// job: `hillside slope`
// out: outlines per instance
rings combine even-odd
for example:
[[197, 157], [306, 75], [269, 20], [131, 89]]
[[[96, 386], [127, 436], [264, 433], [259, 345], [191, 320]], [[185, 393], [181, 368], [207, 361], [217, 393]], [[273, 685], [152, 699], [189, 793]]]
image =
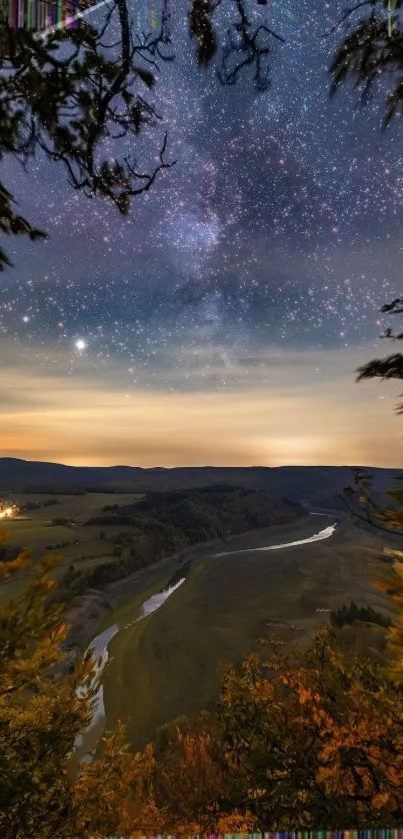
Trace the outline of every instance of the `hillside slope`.
[[100, 587], [129, 575], [137, 570], [151, 565], [192, 545], [275, 525], [291, 524], [308, 512], [299, 503], [258, 490], [232, 487], [216, 486], [189, 490], [147, 494], [144, 500], [130, 505], [114, 505], [106, 507], [103, 514], [89, 519], [86, 525], [95, 528], [124, 527], [119, 537], [120, 558], [85, 571], [73, 568], [65, 575], [61, 589], [62, 598], [67, 600], [80, 594], [92, 587]]
[[[247, 467], [185, 467], [168, 469], [160, 468], [145, 469], [128, 466], [104, 467], [74, 467], [51, 463], [34, 462], [10, 458], [0, 458], [0, 492], [27, 491], [36, 492], [99, 491], [110, 492], [117, 491], [138, 492], [161, 491], [177, 489], [188, 489], [216, 484], [249, 487], [263, 490], [298, 501], [307, 502], [324, 507], [341, 506], [336, 495], [342, 488], [352, 483], [352, 474], [349, 466], [331, 467], [326, 466]], [[365, 467], [374, 475], [374, 489], [382, 493], [390, 488], [399, 470]]]

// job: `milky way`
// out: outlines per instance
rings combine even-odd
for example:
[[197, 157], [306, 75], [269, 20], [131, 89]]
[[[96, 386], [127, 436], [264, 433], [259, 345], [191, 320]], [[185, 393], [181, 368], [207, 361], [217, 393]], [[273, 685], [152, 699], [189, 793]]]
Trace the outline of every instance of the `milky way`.
[[[60, 372], [72, 376], [85, 356], [85, 376], [95, 382], [109, 363], [119, 364], [119, 386], [125, 394], [135, 393], [140, 381], [150, 389], [181, 390], [225, 388], [228, 377], [242, 383], [244, 366], [270, 346], [299, 352], [349, 350], [375, 341], [388, 322], [378, 313], [381, 305], [399, 295], [403, 206], [403, 156], [399, 120], [382, 133], [386, 87], [382, 81], [369, 105], [364, 110], [351, 83], [329, 98], [329, 63], [347, 27], [326, 36], [347, 4], [341, 0], [271, 0], [271, 26], [286, 42], [272, 39], [269, 91], [257, 94], [247, 71], [233, 87], [220, 86], [213, 68], [197, 69], [194, 46], [187, 37], [186, 0], [178, 0], [173, 6], [171, 26], [175, 62], [162, 64], [152, 101], [164, 119], [156, 129], [148, 130], [138, 144], [138, 159], [149, 164], [157, 152], [165, 129], [168, 133], [167, 158], [176, 159], [176, 165], [159, 176], [150, 192], [136, 199], [127, 219], [105, 202], [72, 192], [62, 169], [40, 158], [27, 176], [10, 160], [3, 167], [3, 177], [19, 201], [19, 210], [50, 234], [46, 243], [27, 243], [18, 239], [4, 243], [14, 266], [3, 274], [0, 285], [0, 340], [23, 358], [28, 352], [49, 364], [57, 355]], [[228, 20], [224, 10], [217, 23], [223, 40]], [[264, 18], [266, 10], [249, 0], [249, 8]], [[184, 364], [185, 376], [170, 375]]]

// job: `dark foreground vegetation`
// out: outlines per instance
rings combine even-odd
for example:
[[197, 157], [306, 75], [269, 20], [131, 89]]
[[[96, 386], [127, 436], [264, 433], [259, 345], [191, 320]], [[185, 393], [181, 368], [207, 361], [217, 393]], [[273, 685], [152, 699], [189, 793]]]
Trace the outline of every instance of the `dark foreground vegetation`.
[[391, 619], [370, 607], [371, 606], [359, 607], [353, 600], [351, 603], [332, 613], [330, 619], [332, 625], [336, 627], [342, 627], [353, 623], [359, 621], [370, 623], [380, 626], [385, 627], [391, 626]]
[[[202, 711], [176, 719], [154, 732], [148, 744], [138, 752], [128, 746], [126, 732], [120, 723], [103, 740], [93, 760], [72, 773], [71, 762], [76, 738], [90, 723], [97, 684], [92, 681], [94, 663], [88, 658], [76, 662], [72, 673], [59, 674], [56, 667], [65, 657], [61, 647], [69, 631], [62, 618], [63, 607], [49, 604], [57, 584], [48, 578], [57, 559], [48, 556], [37, 570], [32, 584], [18, 599], [0, 608], [0, 834], [14, 839], [68, 837], [129, 836], [136, 830], [148, 833], [228, 832], [333, 828], [348, 824], [350, 829], [398, 827], [403, 817], [403, 651], [400, 615], [392, 626], [384, 626], [378, 612], [352, 603], [336, 613], [340, 626], [319, 628], [308, 643], [279, 642], [276, 632], [239, 666], [227, 666], [218, 698]], [[196, 538], [225, 535], [250, 526], [297, 518], [303, 508], [263, 493], [217, 486], [192, 492], [150, 494], [138, 503], [104, 510], [105, 517], [128, 517], [128, 527], [137, 528], [145, 544], [162, 545], [159, 539], [171, 538], [171, 548]], [[395, 564], [379, 562], [379, 585], [395, 607], [403, 601], [400, 552], [387, 549]], [[381, 640], [382, 657], [344, 650], [347, 631], [360, 623]], [[28, 567], [24, 554], [1, 566], [3, 575]], [[394, 509], [388, 516], [403, 530], [403, 516]]]
[[[335, 629], [321, 628], [307, 645], [279, 645], [274, 636], [238, 667], [227, 667], [218, 701], [207, 710], [177, 720], [159, 729], [144, 750], [135, 753], [125, 746], [126, 733], [120, 724], [106, 737], [96, 758], [71, 774], [71, 756], [76, 736], [88, 726], [96, 684], [91, 687], [92, 661], [78, 661], [72, 674], [56, 678], [55, 665], [63, 656], [59, 648], [67, 632], [58, 609], [45, 607], [54, 584], [48, 577], [53, 561], [47, 558], [29, 589], [16, 602], [0, 608], [0, 835], [13, 839], [69, 837], [131, 836], [135, 830], [148, 833], [223, 832], [332, 828], [348, 824], [350, 829], [400, 826], [403, 816], [403, 683], [393, 663], [401, 660], [388, 651], [381, 665], [367, 657], [345, 658]], [[26, 562], [25, 557], [3, 566], [3, 574]]]

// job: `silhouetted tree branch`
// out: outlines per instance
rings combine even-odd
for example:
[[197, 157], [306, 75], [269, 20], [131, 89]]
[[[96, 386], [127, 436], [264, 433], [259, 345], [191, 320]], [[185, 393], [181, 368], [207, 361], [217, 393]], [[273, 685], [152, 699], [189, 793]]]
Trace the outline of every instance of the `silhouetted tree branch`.
[[[372, 486], [373, 476], [359, 467], [352, 467], [351, 470], [354, 476], [354, 488], [350, 486], [346, 487], [338, 494], [347, 509], [352, 515], [380, 531], [393, 535], [403, 536], [403, 520], [400, 514], [393, 508], [381, 508], [371, 496], [373, 491]], [[385, 494], [399, 501], [403, 500], [403, 489], [391, 489]], [[395, 480], [403, 482], [403, 475], [398, 475]]]
[[[270, 53], [267, 36], [272, 37], [284, 43], [284, 39], [268, 26], [264, 24], [254, 24], [249, 18], [245, 10], [244, 0], [230, 0], [226, 7], [232, 6], [237, 18], [227, 30], [226, 39], [221, 56], [220, 67], [217, 71], [217, 76], [222, 85], [232, 85], [236, 83], [241, 72], [247, 67], [254, 67], [254, 84], [257, 91], [267, 90], [269, 86], [269, 68], [268, 61]], [[223, 4], [223, 0], [193, 0], [189, 16], [191, 37], [197, 42], [197, 54], [199, 65], [207, 67], [217, 51], [217, 37], [213, 27], [212, 20], [214, 12]]]
[[[152, 90], [162, 63], [175, 60], [165, 28], [165, 11], [157, 33], [135, 33], [126, 0], [112, 0], [98, 29], [86, 20], [79, 29], [59, 30], [45, 37], [25, 30], [12, 30], [5, 24], [0, 31], [0, 161], [7, 153], [15, 156], [23, 166], [40, 150], [50, 159], [65, 166], [70, 186], [88, 195], [107, 198], [124, 214], [129, 211], [132, 198], [149, 189], [163, 170], [172, 167], [176, 161], [166, 159], [167, 139], [165, 134], [160, 146], [156, 166], [145, 174], [134, 155], [110, 154], [112, 143], [135, 140], [144, 125], [157, 127], [162, 118], [140, 89]], [[219, 36], [214, 23], [214, 15], [220, 8], [232, 16], [220, 58], [217, 76], [222, 84], [234, 85], [245, 68], [252, 68], [255, 90], [262, 91], [269, 87], [269, 63], [271, 38], [283, 43], [283, 38], [265, 23], [254, 23], [246, 10], [245, 0], [189, 0], [189, 34], [195, 42], [199, 67], [208, 68], [219, 49]], [[376, 15], [377, 9], [386, 12], [388, 0], [365, 0], [354, 5], [343, 14], [342, 21], [368, 6], [372, 13], [339, 47], [332, 65], [332, 92], [351, 74], [358, 76], [367, 92], [382, 72], [397, 71], [403, 67], [403, 39], [395, 33], [389, 38], [387, 22]], [[23, 233], [36, 240], [46, 235], [16, 213], [12, 194], [5, 187], [0, 189], [0, 228], [4, 233], [16, 235]], [[399, 79], [389, 98], [387, 121], [396, 113], [403, 98], [403, 80]], [[0, 250], [0, 270], [10, 263], [4, 251]], [[396, 0], [397, 11], [402, 6], [403, 0]], [[118, 26], [118, 37], [112, 28]]]
[[[382, 359], [373, 359], [357, 369], [358, 375], [356, 381], [377, 377], [384, 380], [389, 379], [403, 379], [403, 354], [396, 353]], [[403, 298], [397, 298], [392, 303], [384, 305], [380, 310], [381, 313], [396, 314], [403, 314]], [[395, 334], [388, 328], [380, 337], [395, 340], [401, 340], [403, 337], [403, 333]], [[399, 415], [403, 413], [403, 404], [397, 406], [396, 411]]]
[[[340, 496], [348, 510], [356, 517], [375, 527], [380, 530], [397, 535], [403, 535], [403, 517], [394, 509], [381, 509], [371, 497], [371, 486], [372, 476], [359, 468], [353, 468], [353, 473], [355, 477], [355, 489], [348, 487], [343, 490]], [[356, 381], [378, 377], [384, 380], [389, 379], [403, 379], [403, 354], [396, 353], [382, 359], [374, 359], [357, 369], [358, 375]], [[390, 303], [382, 305], [380, 313], [397, 314], [403, 314], [403, 298], [397, 298]], [[403, 490], [394, 488], [388, 491], [387, 495], [401, 503], [403, 502]], [[380, 337], [395, 340], [403, 340], [403, 333], [394, 334], [388, 327]], [[403, 414], [403, 405], [399, 405], [396, 410], [398, 414]], [[385, 527], [379, 522], [386, 522], [390, 527]], [[397, 476], [396, 480], [403, 481], [403, 476]]]
[[383, 130], [401, 109], [403, 98], [403, 36], [396, 26], [396, 20], [403, 6], [403, 0], [395, 0], [393, 9], [390, 8], [389, 0], [364, 0], [347, 9], [330, 33], [335, 31], [341, 24], [361, 10], [367, 8], [371, 12], [367, 19], [358, 23], [356, 28], [342, 42], [336, 52], [330, 68], [332, 79], [330, 93], [334, 94], [341, 84], [350, 79], [355, 79], [356, 87], [361, 89], [361, 101], [364, 105], [370, 100], [374, 84], [382, 79], [383, 74], [394, 75], [393, 81], [394, 87], [387, 95], [386, 112], [383, 122]]
[[[175, 161], [166, 160], [167, 138], [165, 133], [158, 155], [158, 162], [148, 174], [144, 174], [131, 154], [119, 160], [110, 156], [110, 142], [125, 138], [126, 142], [135, 139], [145, 124], [156, 126], [161, 119], [154, 108], [134, 86], [151, 90], [155, 84], [155, 71], [159, 70], [161, 61], [172, 61], [174, 56], [168, 49], [170, 39], [163, 34], [163, 20], [158, 33], [141, 37], [133, 33], [126, 0], [115, 0], [99, 30], [88, 24], [77, 30], [59, 30], [43, 38], [32, 31], [11, 29], [7, 24], [0, 30], [0, 159], [11, 153], [26, 168], [29, 160], [41, 149], [48, 158], [65, 166], [71, 186], [91, 197], [96, 196], [107, 198], [124, 214], [129, 211], [131, 198], [149, 189], [161, 171], [174, 165]], [[0, 229], [7, 234], [27, 234], [32, 239], [43, 238], [45, 234], [33, 227], [13, 210], [14, 198], [7, 189], [0, 185]], [[114, 11], [120, 37], [112, 42], [108, 34]], [[0, 250], [0, 270], [10, 263], [5, 253]]]

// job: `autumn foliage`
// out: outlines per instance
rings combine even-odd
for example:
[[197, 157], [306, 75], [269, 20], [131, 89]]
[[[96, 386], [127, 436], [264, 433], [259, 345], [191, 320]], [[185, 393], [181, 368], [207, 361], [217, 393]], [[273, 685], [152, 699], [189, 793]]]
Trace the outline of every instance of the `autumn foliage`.
[[[385, 667], [363, 660], [344, 658], [335, 629], [321, 629], [307, 647], [286, 648], [271, 641], [262, 644], [261, 654], [249, 656], [240, 668], [230, 667], [223, 680], [221, 696], [213, 710], [163, 726], [143, 752], [134, 754], [126, 744], [122, 725], [104, 739], [94, 759], [72, 775], [71, 762], [75, 740], [91, 719], [97, 683], [93, 681], [94, 663], [89, 658], [78, 663], [73, 674], [62, 677], [55, 667], [63, 656], [60, 646], [67, 632], [60, 607], [49, 607], [49, 595], [55, 585], [48, 576], [56, 560], [53, 556], [41, 563], [27, 592], [0, 610], [0, 835], [12, 839], [130, 835], [136, 831], [166, 833], [235, 832], [308, 828], [368, 827], [399, 826], [403, 817], [403, 683]], [[15, 562], [2, 565], [5, 575], [28, 564], [28, 556], [22, 555]], [[393, 629], [395, 647], [400, 641], [399, 630]]]
[[[27, 591], [8, 605], [0, 608], [0, 836], [10, 839], [54, 839], [58, 836], [86, 836], [90, 827], [92, 835], [116, 832], [129, 833], [128, 802], [135, 800], [147, 771], [148, 751], [144, 755], [128, 756], [121, 727], [105, 742], [102, 755], [94, 762], [83, 768], [78, 778], [72, 783], [69, 772], [75, 739], [90, 723], [97, 684], [93, 679], [95, 663], [87, 659], [78, 663], [73, 674], [65, 677], [58, 676], [55, 667], [63, 657], [60, 646], [67, 633], [67, 627], [62, 619], [61, 607], [48, 608], [47, 604], [50, 593], [56, 584], [48, 576], [57, 559], [48, 556], [38, 569]], [[12, 563], [3, 563], [3, 574], [8, 575], [14, 570], [27, 567], [28, 559], [25, 554]], [[81, 696], [76, 695], [79, 685], [84, 689]]]
[[[325, 628], [304, 651], [294, 649], [283, 656], [274, 644], [265, 647], [264, 661], [254, 654], [245, 661], [240, 672], [231, 667], [224, 680], [219, 710], [204, 723], [214, 736], [209, 739], [206, 731], [205, 767], [212, 761], [213, 789], [204, 788], [205, 803], [204, 812], [200, 811], [200, 803], [190, 796], [180, 801], [185, 770], [187, 788], [196, 790], [202, 782], [202, 770], [194, 748], [202, 743], [200, 733], [183, 746], [183, 735], [178, 728], [170, 749], [156, 761], [155, 770], [160, 779], [156, 803], [163, 802], [172, 819], [178, 807], [186, 808], [189, 821], [196, 820], [202, 827], [211, 812], [209, 827], [229, 831], [234, 819], [248, 830], [293, 830], [299, 828], [340, 827], [347, 824], [351, 827], [397, 825], [403, 816], [403, 691], [368, 661], [346, 665], [334, 634]], [[161, 784], [164, 773], [168, 780]]]

